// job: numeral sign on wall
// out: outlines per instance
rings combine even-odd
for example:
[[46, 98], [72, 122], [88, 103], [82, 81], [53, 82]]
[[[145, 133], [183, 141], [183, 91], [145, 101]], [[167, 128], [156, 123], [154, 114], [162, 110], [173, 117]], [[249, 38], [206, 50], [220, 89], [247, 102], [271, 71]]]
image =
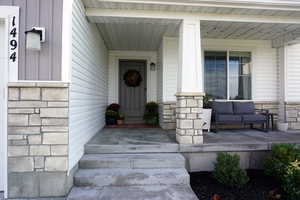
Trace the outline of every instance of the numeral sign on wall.
[[17, 20], [18, 20], [16, 16], [12, 16], [10, 22], [9, 39], [9, 50], [10, 54], [9, 55], [9, 59], [11, 64], [13, 63], [17, 63], [18, 61], [18, 24]]

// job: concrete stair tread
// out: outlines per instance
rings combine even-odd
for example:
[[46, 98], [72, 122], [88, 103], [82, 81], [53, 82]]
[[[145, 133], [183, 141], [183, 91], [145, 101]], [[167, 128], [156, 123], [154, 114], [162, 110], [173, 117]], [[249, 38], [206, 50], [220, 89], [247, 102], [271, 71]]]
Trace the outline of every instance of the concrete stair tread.
[[145, 185], [178, 185], [189, 184], [189, 175], [186, 170], [187, 169], [181, 168], [167, 169], [127, 169], [125, 168], [121, 170], [117, 168], [108, 169], [104, 168], [105, 169], [79, 169], [74, 177], [74, 181], [75, 185], [80, 186], [94, 186], [98, 187], [107, 186], [122, 186]]
[[175, 153], [170, 153], [158, 154], [148, 153], [146, 154], [87, 154], [82, 157], [79, 164], [80, 168], [88, 169], [89, 168], [93, 169], [96, 168], [185, 168], [185, 158], [181, 154]]
[[170, 185], [172, 186], [139, 186], [117, 187], [105, 187], [101, 188], [79, 187], [74, 187], [71, 191], [67, 199], [68, 200], [77, 200], [81, 199], [90, 200], [126, 200], [130, 199], [139, 200], [183, 200], [181, 199], [188, 200], [198, 200], [198, 199], [192, 189], [188, 185], [178, 186]]
[[86, 144], [85, 147], [85, 153], [88, 154], [112, 154], [116, 153], [120, 154], [137, 153], [175, 153], [179, 152], [179, 145], [175, 143], [163, 143], [159, 144], [142, 144], [144, 145], [138, 144]]

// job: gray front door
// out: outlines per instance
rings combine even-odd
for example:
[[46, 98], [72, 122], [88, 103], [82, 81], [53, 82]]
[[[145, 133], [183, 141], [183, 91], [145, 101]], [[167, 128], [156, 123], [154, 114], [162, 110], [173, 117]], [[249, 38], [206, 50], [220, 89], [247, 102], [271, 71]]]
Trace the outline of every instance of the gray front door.
[[[120, 60], [119, 63], [120, 80], [119, 97], [119, 103], [121, 107], [120, 109], [121, 113], [125, 115], [125, 123], [130, 124], [136, 124], [143, 123], [143, 119], [144, 109], [146, 101], [146, 61], [142, 60]], [[138, 72], [141, 77], [141, 83], [136, 86], [130, 86], [125, 82], [124, 77], [125, 73], [129, 74], [131, 72]]]

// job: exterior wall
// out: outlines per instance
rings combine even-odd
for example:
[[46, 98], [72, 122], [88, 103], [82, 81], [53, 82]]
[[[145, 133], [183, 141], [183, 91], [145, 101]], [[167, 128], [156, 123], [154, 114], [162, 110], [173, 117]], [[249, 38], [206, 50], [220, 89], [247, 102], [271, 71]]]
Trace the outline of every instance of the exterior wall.
[[[63, 0], [0, 0], [0, 6], [20, 6], [20, 15], [19, 19], [20, 23], [19, 28], [19, 68], [19, 80], [61, 80], [61, 64], [62, 22], [63, 4]], [[26, 50], [25, 35], [25, 31], [30, 29], [35, 26], [46, 27], [46, 42], [42, 44], [42, 50], [39, 52], [30, 51]]]
[[176, 129], [176, 102], [162, 102], [164, 103], [159, 103], [159, 120], [160, 126], [162, 129], [169, 130]]
[[298, 130], [300, 130], [300, 102], [288, 102], [285, 104], [286, 116], [286, 121], [289, 125], [289, 129]]
[[299, 68], [300, 62], [300, 57], [299, 59], [300, 51], [300, 44], [298, 44], [294, 45], [286, 46], [286, 75], [285, 73], [286, 79], [286, 92], [285, 90], [286, 96], [286, 102], [298, 102], [300, 105], [300, 66]]
[[[276, 49], [271, 47], [271, 41], [257, 40], [234, 40], [212, 39], [202, 39], [202, 47], [203, 51], [208, 50], [229, 50], [252, 51], [253, 70], [252, 73], [252, 84], [253, 100], [261, 102], [262, 101], [270, 102], [271, 101], [278, 101], [278, 76], [277, 53]], [[163, 91], [164, 101], [174, 101], [175, 97], [177, 81], [177, 71], [178, 63], [176, 59], [174, 59], [178, 52], [175, 51], [178, 49], [175, 45], [178, 43], [175, 38], [169, 40], [164, 44], [168, 43], [170, 45], [164, 46], [165, 52], [168, 52], [168, 55], [164, 54], [163, 58], [164, 68], [166, 65], [167, 71], [164, 71], [164, 78], [170, 82]], [[169, 60], [173, 64], [165, 64], [165, 60]]]
[[20, 197], [24, 198], [35, 197], [62, 196], [66, 195], [72, 185], [72, 174], [67, 176], [68, 164], [68, 110], [69, 93], [68, 84], [62, 83], [49, 83], [43, 82], [39, 83], [29, 82], [24, 83], [9, 83], [8, 110], [8, 194], [9, 198], [15, 198]]
[[83, 5], [80, 0], [75, 0], [73, 6], [73, 19], [72, 52], [72, 66], [70, 92], [70, 136], [69, 140], [70, 144], [69, 149], [69, 169], [72, 169], [80, 159], [84, 152], [84, 145], [105, 125], [105, 110], [107, 105], [108, 89], [108, 52], [99, 32], [95, 24], [92, 24], [87, 21]]
[[157, 101], [157, 68], [155, 71], [151, 71], [150, 68], [150, 63], [153, 62], [157, 64], [157, 52], [149, 51], [110, 51], [109, 54], [109, 69], [108, 74], [109, 78], [108, 83], [108, 103], [118, 103], [119, 101], [119, 59], [129, 59], [146, 60], [147, 62], [147, 102], [152, 101]]

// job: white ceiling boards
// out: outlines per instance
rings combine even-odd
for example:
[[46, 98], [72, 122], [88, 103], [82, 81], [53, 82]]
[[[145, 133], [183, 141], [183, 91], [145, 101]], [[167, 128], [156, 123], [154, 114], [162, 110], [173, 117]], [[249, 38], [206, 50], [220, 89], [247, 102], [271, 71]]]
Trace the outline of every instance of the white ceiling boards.
[[266, 5], [272, 0], [265, 0], [255, 7], [252, 3], [248, 3], [249, 8], [245, 7], [246, 0], [232, 0], [228, 3], [224, 4], [222, 0], [205, 1], [195, 0], [185, 0], [181, 1], [171, 0], [166, 1], [152, 0], [145, 1], [137, 0], [83, 0], [86, 8], [86, 13], [88, 20], [92, 23], [96, 23], [100, 31], [107, 46], [111, 50], [156, 50], [158, 49], [163, 36], [177, 37], [181, 19], [185, 18], [194, 17], [201, 21], [201, 38], [231, 39], [262, 40], [272, 40], [275, 46], [296, 39], [300, 37], [300, 3], [292, 7], [287, 3], [292, 1], [282, 1], [274, 0], [274, 5]]

